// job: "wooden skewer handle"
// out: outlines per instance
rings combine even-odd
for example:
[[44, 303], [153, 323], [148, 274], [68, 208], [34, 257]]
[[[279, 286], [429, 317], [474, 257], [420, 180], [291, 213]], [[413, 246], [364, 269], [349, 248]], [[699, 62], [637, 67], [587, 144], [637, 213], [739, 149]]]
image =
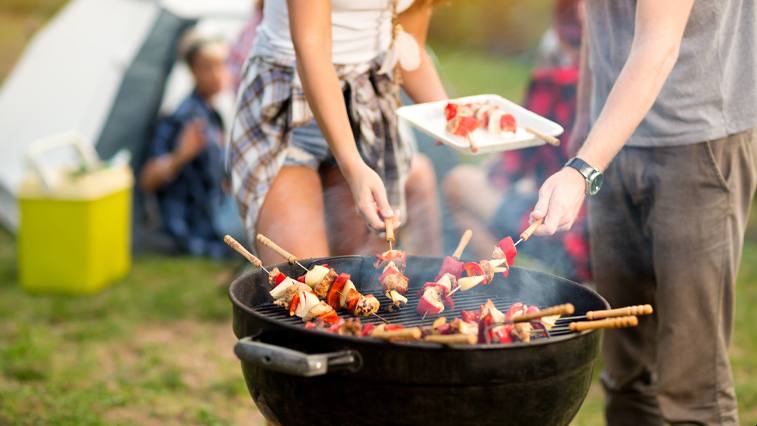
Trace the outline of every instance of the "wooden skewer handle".
[[389, 331], [379, 330], [374, 331], [370, 336], [384, 340], [419, 340], [422, 335], [421, 329], [417, 327], [412, 327], [414, 328], [409, 328]]
[[576, 332], [595, 329], [605, 329], [616, 328], [635, 327], [638, 323], [638, 319], [634, 316], [624, 316], [626, 317], [610, 318], [595, 321], [571, 322], [569, 327], [571, 331]]
[[559, 315], [571, 315], [575, 312], [574, 305], [567, 303], [568, 304], [563, 304], [545, 308], [539, 311], [529, 314], [518, 316], [512, 319], [513, 322], [523, 322], [541, 318], [546, 316]]
[[469, 144], [470, 151], [474, 154], [478, 152], [478, 147], [476, 143], [473, 138], [472, 133], [467, 133], [467, 137]]
[[529, 133], [549, 144], [555, 146], [559, 146], [561, 141], [557, 138], [550, 135], [545, 134], [537, 130], [532, 128], [526, 127], [525, 130]]
[[260, 259], [259, 259], [247, 250], [244, 246], [229, 235], [224, 236], [224, 242], [234, 250], [241, 255], [246, 259], [252, 264], [257, 267], [262, 267], [262, 263]]
[[626, 316], [634, 316], [649, 315], [653, 313], [653, 309], [651, 305], [648, 304], [644, 305], [638, 305], [606, 310], [594, 311], [588, 311], [585, 317], [589, 320]]
[[395, 242], [394, 223], [394, 219], [393, 217], [389, 217], [384, 219], [385, 226], [386, 240], [388, 242]]
[[453, 344], [466, 344], [471, 345], [477, 343], [477, 336], [464, 334], [451, 334], [449, 335], [430, 335], [425, 337], [424, 340], [430, 342], [444, 344], [448, 345]]
[[529, 227], [520, 234], [520, 238], [524, 241], [528, 240], [542, 223], [543, 221], [543, 217], [542, 219], [538, 219], [532, 223]]
[[297, 261], [297, 257], [292, 254], [284, 249], [274, 242], [262, 234], [258, 234], [256, 238], [258, 242], [271, 249], [284, 258], [290, 263], [294, 263]]
[[452, 257], [459, 259], [467, 245], [468, 245], [472, 237], [472, 231], [468, 228], [463, 234], [456, 249], [453, 251]]

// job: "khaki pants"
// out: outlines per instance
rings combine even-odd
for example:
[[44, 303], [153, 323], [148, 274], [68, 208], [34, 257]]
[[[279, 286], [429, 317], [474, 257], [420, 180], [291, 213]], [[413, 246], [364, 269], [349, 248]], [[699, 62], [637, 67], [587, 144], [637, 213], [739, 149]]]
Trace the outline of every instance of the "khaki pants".
[[733, 321], [734, 283], [741, 255], [746, 222], [757, 180], [757, 133], [754, 129], [718, 140], [691, 145], [660, 148], [623, 148], [606, 172], [604, 188], [590, 200], [590, 226], [593, 268], [598, 290], [613, 307], [650, 303], [657, 309], [653, 316], [641, 318], [638, 328], [607, 331], [603, 345], [605, 368], [600, 379], [606, 391], [606, 416], [609, 425], [660, 425], [664, 420], [673, 424], [737, 424], [737, 408], [728, 353]]

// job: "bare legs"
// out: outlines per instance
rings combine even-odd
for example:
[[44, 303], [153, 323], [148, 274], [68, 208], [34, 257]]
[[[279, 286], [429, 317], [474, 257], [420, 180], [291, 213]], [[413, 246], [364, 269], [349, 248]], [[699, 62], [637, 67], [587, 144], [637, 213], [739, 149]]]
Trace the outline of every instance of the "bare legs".
[[[329, 254], [324, 217], [324, 205], [321, 179], [315, 170], [302, 166], [283, 166], [275, 179], [265, 199], [258, 218], [257, 231], [267, 236], [298, 257], [304, 258], [313, 257], [325, 257]], [[264, 264], [280, 263], [282, 258], [269, 249], [257, 243], [256, 248]]]
[[407, 198], [407, 217], [402, 220], [407, 223], [403, 228], [401, 235], [403, 246], [409, 254], [432, 256], [440, 256], [442, 252], [442, 240], [440, 210], [437, 189], [436, 178], [431, 161], [426, 156], [416, 155], [413, 159], [410, 173], [406, 184]]
[[[414, 157], [406, 185], [408, 210], [407, 217], [402, 219], [405, 224], [399, 234], [409, 254], [440, 255], [442, 250], [441, 229], [438, 201], [436, 191], [436, 181], [432, 166], [427, 157], [421, 155]], [[388, 244], [368, 228], [356, 212], [351, 192], [340, 171], [335, 167], [331, 167], [323, 172], [327, 213], [326, 217], [330, 238], [330, 247], [334, 255], [352, 254], [369, 255], [386, 250]]]
[[[371, 255], [386, 249], [386, 242], [370, 230], [356, 212], [352, 195], [346, 182], [336, 166], [326, 167], [320, 174], [314, 170], [306, 167], [284, 166], [280, 171], [268, 193], [260, 212], [257, 227], [258, 232], [266, 235], [297, 256], [303, 258], [350, 254]], [[441, 255], [441, 229], [435, 177], [430, 161], [426, 157], [416, 156], [413, 161], [406, 185], [408, 203], [408, 217], [401, 233], [405, 246], [410, 254]], [[264, 264], [279, 263], [282, 259], [267, 248], [256, 245]]]

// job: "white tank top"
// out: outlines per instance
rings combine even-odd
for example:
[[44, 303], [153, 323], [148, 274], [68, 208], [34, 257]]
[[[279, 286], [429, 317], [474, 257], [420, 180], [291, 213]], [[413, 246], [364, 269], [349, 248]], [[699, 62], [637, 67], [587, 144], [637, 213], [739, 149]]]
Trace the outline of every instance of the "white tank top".
[[[391, 0], [331, 0], [332, 10], [332, 63], [337, 64], [356, 64], [368, 62], [387, 50], [391, 40], [391, 23], [392, 9]], [[295, 53], [291, 38], [286, 0], [266, 0], [264, 4], [263, 19], [257, 30], [256, 37], [252, 50], [253, 54], [295, 60]], [[413, 0], [397, 0], [398, 13], [404, 11], [412, 4]]]

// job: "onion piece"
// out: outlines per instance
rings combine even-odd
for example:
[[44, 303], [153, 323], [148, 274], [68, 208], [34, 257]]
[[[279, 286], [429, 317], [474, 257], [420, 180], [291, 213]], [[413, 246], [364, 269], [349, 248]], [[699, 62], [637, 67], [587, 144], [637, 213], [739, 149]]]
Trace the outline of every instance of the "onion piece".
[[277, 300], [284, 296], [289, 288], [298, 283], [297, 281], [287, 277], [282, 282], [272, 289], [269, 293], [274, 300]]
[[480, 284], [484, 281], [486, 277], [482, 275], [463, 277], [457, 280], [458, 285], [462, 291], [467, 291]]
[[318, 284], [322, 282], [329, 270], [330, 269], [321, 265], [316, 265], [310, 270], [306, 273], [305, 278], [305, 283], [307, 284], [312, 288]]

